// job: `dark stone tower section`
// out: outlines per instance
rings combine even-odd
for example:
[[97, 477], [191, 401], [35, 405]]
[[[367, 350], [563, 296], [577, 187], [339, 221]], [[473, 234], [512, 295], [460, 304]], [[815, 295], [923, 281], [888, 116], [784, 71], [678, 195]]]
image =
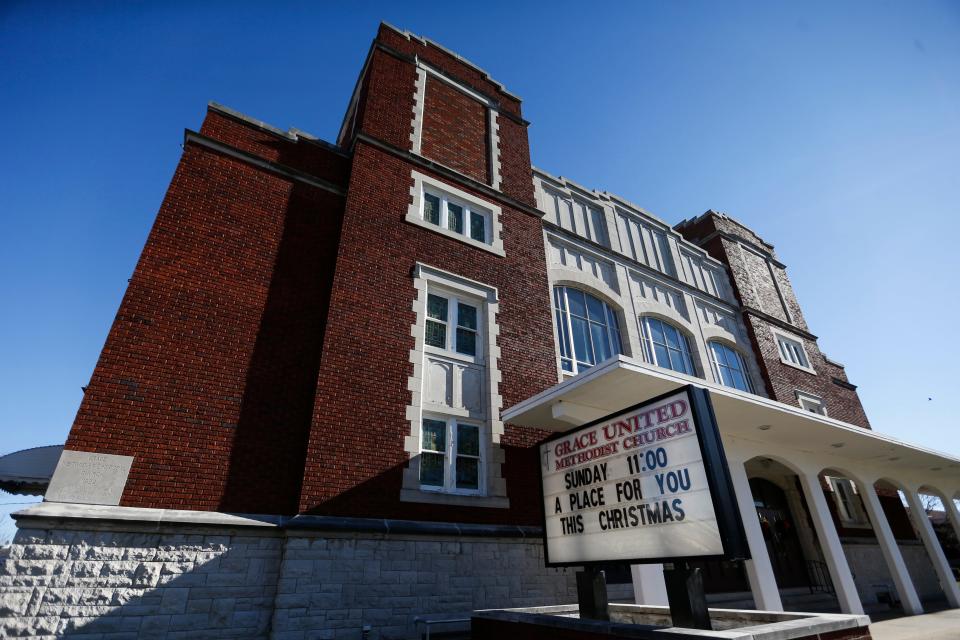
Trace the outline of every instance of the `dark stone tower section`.
[[743, 316], [762, 370], [770, 397], [784, 403], [793, 405], [866, 428], [870, 426], [854, 385], [847, 380], [843, 365], [832, 360], [822, 353], [804, 318], [786, 272], [786, 266], [778, 260], [773, 247], [750, 229], [727, 215], [710, 210], [698, 217], [680, 223], [674, 227], [687, 239], [705, 248], [711, 255], [728, 265], [736, 293], [743, 309]]

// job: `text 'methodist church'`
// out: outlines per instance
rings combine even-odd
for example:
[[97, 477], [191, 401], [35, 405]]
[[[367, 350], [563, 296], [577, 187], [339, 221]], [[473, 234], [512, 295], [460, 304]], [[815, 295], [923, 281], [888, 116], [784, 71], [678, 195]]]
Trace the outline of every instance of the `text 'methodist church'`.
[[[774, 610], [820, 606], [850, 613], [887, 605], [917, 614], [931, 601], [960, 607], [950, 556], [922, 511], [918, 493], [942, 495], [950, 524], [960, 525], [953, 497], [960, 491], [960, 460], [873, 432], [845, 367], [821, 352], [772, 244], [733, 218], [713, 210], [672, 226], [628, 200], [532, 168], [522, 101], [480, 68], [433, 42], [382, 24], [366, 58], [336, 141], [327, 142], [295, 129], [284, 131], [213, 103], [198, 131], [186, 131], [182, 155], [84, 396], [44, 502], [17, 514], [18, 535], [0, 571], [0, 635], [129, 634], [169, 637], [382, 638], [411, 635], [418, 615], [576, 602], [575, 570], [544, 568], [537, 444], [545, 438], [694, 382], [710, 392], [753, 560], [701, 563], [710, 598], [734, 606]], [[609, 567], [610, 596], [636, 602], [664, 603], [663, 577], [657, 565]]]

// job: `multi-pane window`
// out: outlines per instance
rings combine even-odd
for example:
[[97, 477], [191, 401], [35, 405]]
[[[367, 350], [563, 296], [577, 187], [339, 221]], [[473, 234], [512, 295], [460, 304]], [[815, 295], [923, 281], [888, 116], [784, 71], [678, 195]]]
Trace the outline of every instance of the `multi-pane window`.
[[560, 345], [561, 366], [564, 371], [578, 373], [587, 369], [598, 363], [622, 352], [619, 325], [614, 311], [608, 304], [591, 295], [570, 287], [559, 286], [554, 288], [554, 307], [558, 338]]
[[746, 371], [745, 363], [740, 353], [724, 344], [716, 341], [709, 342], [712, 361], [717, 379], [721, 384], [747, 392], [753, 392], [751, 383]]
[[678, 329], [670, 324], [654, 317], [644, 316], [641, 324], [646, 355], [649, 362], [658, 366], [690, 375], [696, 375], [691, 357], [689, 345], [685, 335]]
[[427, 299], [427, 315], [425, 331], [425, 341], [426, 345], [476, 357], [478, 344], [478, 307], [452, 296], [429, 293]]
[[826, 416], [827, 413], [825, 405], [822, 399], [816, 396], [799, 391], [795, 391], [799, 406], [803, 409], [817, 414]]
[[802, 343], [777, 333], [776, 336], [782, 361], [807, 369], [811, 368], [804, 349]]
[[850, 479], [827, 476], [828, 483], [833, 486], [836, 505], [842, 522], [849, 525], [860, 525], [868, 523], [855, 484]]
[[458, 235], [466, 236], [473, 240], [488, 244], [491, 244], [490, 231], [490, 212], [468, 203], [439, 192], [431, 192], [425, 191], [423, 195], [423, 220]]
[[481, 443], [481, 426], [455, 418], [425, 417], [422, 424], [421, 437], [420, 470], [420, 483], [422, 488], [457, 493], [480, 494], [482, 483], [481, 476], [482, 472], [483, 450]]

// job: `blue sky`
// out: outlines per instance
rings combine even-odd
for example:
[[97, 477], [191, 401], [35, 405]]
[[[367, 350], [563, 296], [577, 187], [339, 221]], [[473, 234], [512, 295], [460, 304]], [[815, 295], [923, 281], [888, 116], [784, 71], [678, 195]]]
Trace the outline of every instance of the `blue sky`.
[[712, 208], [734, 215], [776, 245], [823, 351], [846, 365], [875, 429], [935, 449], [960, 454], [955, 402], [960, 348], [956, 337], [960, 218], [960, 2], [781, 2], [481, 3], [375, 3], [5, 2], [0, 8], [0, 119], [5, 124], [0, 169], [0, 452], [64, 441], [127, 283], [180, 155], [183, 128], [198, 129], [211, 99], [283, 128], [293, 126], [333, 140], [358, 72], [380, 19], [439, 41], [477, 63], [523, 98], [535, 165], [621, 195], [673, 223]]

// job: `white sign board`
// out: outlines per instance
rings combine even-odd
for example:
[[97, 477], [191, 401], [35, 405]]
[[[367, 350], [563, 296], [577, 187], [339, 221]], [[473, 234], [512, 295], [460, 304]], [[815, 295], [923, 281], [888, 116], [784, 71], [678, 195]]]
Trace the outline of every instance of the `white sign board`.
[[545, 516], [545, 540], [548, 565], [582, 564], [593, 562], [636, 561], [724, 555], [724, 547], [698, 434], [698, 426], [690, 395], [686, 389], [544, 442], [539, 448]]

